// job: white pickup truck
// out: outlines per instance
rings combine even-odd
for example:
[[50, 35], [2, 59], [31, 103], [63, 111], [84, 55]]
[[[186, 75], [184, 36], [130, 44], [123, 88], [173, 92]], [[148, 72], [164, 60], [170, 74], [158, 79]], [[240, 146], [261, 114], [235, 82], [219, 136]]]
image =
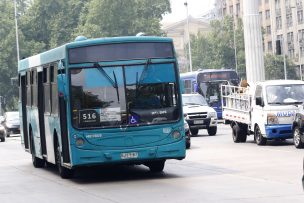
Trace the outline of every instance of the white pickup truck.
[[248, 88], [225, 85], [221, 87], [223, 110], [223, 118], [230, 123], [232, 130], [233, 142], [246, 142], [247, 135], [254, 134], [254, 139], [257, 145], [266, 145], [267, 140], [276, 139], [280, 139], [284, 140], [289, 138], [293, 138], [292, 125], [294, 121], [296, 113], [299, 111], [299, 105], [303, 103], [304, 99], [304, 82], [296, 80], [273, 80], [269, 81], [259, 82], [255, 84], [251, 84]]

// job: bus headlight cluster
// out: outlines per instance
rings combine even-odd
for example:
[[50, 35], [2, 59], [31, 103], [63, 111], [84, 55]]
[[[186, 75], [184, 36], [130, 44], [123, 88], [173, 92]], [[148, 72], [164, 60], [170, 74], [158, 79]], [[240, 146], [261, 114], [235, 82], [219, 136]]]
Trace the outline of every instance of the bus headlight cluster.
[[78, 146], [82, 146], [85, 142], [83, 138], [79, 137], [76, 139], [76, 145]]
[[267, 116], [267, 124], [271, 125], [272, 124], [279, 124], [278, 118], [275, 114], [271, 113], [268, 113]]
[[181, 137], [181, 133], [179, 131], [175, 131], [172, 133], [172, 137], [175, 139], [180, 139]]

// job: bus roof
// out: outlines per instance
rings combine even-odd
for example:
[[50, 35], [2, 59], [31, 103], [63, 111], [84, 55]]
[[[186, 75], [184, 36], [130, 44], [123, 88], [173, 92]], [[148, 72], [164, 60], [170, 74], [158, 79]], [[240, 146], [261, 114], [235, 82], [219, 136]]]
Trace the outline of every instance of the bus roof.
[[196, 78], [199, 73], [203, 73], [218, 72], [223, 72], [236, 71], [232, 69], [202, 69], [204, 70], [199, 70], [191, 72], [181, 73], [180, 76], [182, 78]]
[[130, 42], [167, 42], [171, 43], [174, 41], [170, 38], [165, 37], [143, 36], [128, 36], [124, 37], [120, 37], [102, 38], [89, 39], [85, 40], [71, 42], [50, 50], [41, 53], [24, 59], [20, 60], [18, 66], [18, 72], [21, 72], [33, 67], [39, 66], [53, 62], [65, 59], [67, 54], [66, 49], [79, 47], [99, 45], [100, 44], [125, 43]]

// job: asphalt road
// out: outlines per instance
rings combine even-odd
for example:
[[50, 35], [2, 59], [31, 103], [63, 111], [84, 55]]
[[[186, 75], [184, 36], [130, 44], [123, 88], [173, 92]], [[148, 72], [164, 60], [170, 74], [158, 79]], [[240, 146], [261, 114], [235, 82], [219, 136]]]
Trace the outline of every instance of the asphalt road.
[[101, 167], [87, 168], [77, 171], [75, 178], [68, 180], [61, 179], [54, 168], [35, 169], [32, 165], [30, 154], [24, 152], [21, 146], [19, 137], [8, 137], [5, 143], [0, 143], [0, 203], [13, 202], [50, 202], [54, 203], [65, 202], [146, 202], [243, 202], [304, 202], [304, 195], [302, 184], [304, 150], [295, 149], [291, 141], [280, 142], [276, 141], [270, 142], [265, 146], [257, 146], [253, 141], [253, 136], [248, 137], [247, 143], [237, 144], [232, 142], [230, 127], [220, 124], [217, 136], [209, 137], [206, 131], [202, 130], [197, 137], [193, 137], [191, 149], [187, 151], [187, 158], [182, 161], [171, 160], [166, 162], [164, 173], [156, 175], [149, 172], [148, 168], [141, 166]]

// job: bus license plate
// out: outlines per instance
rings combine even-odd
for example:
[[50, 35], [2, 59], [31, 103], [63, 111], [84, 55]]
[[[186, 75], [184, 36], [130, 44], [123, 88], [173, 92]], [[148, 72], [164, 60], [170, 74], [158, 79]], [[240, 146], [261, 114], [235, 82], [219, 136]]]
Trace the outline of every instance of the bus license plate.
[[138, 153], [136, 152], [130, 152], [128, 153], [121, 153], [121, 159], [131, 159], [138, 158]]
[[203, 124], [204, 122], [204, 120], [194, 120], [194, 124]]

